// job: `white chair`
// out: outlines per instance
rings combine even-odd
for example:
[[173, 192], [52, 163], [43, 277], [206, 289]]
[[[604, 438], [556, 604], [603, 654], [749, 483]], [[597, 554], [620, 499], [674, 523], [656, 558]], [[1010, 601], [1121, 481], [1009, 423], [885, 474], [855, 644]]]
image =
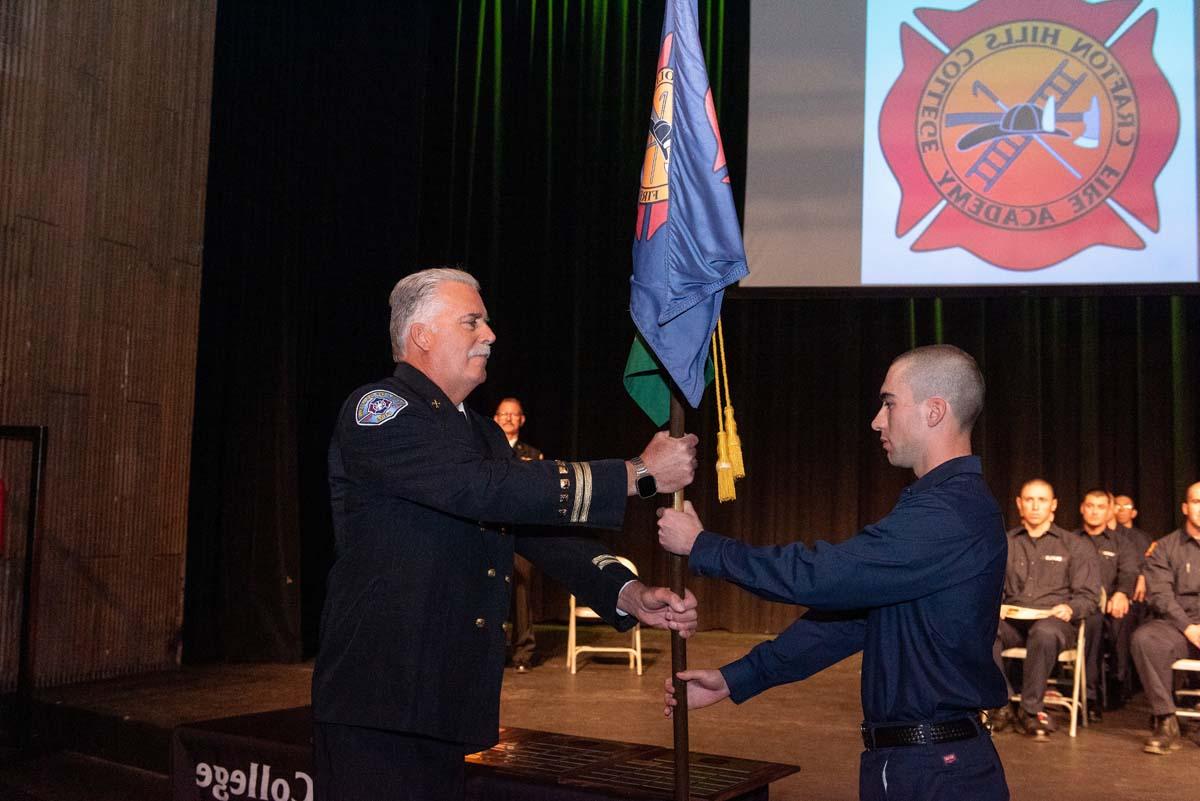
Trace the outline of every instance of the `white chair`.
[[[578, 653], [624, 653], [628, 655], [630, 669], [636, 668], [636, 673], [640, 676], [643, 672], [640, 624], [634, 626], [631, 632], [632, 638], [631, 647], [599, 646], [581, 646], [576, 644], [576, 619], [599, 620], [600, 616], [589, 607], [577, 605], [575, 596], [571, 595], [569, 601], [567, 666], [571, 674], [577, 673]], [[618, 561], [637, 576], [637, 568], [628, 558], [617, 556]]]
[[[1069, 736], [1076, 737], [1077, 721], [1081, 718], [1084, 726], [1088, 726], [1087, 717], [1085, 638], [1085, 621], [1080, 621], [1076, 646], [1060, 652], [1057, 658], [1059, 662], [1070, 666], [1073, 674], [1072, 692], [1069, 698], [1057, 691], [1047, 692], [1042, 703], [1063, 706], [1069, 710], [1070, 718]], [[1023, 647], [1006, 648], [1001, 653], [1002, 658], [1026, 659], [1027, 649]], [[1006, 607], [1001, 610], [1002, 618], [1009, 612], [1017, 607]], [[1020, 693], [1014, 693], [1010, 700], [1019, 702], [1021, 697]], [[1057, 680], [1050, 678], [1046, 683], [1057, 686]], [[1016, 618], [1027, 616], [1016, 613], [1006, 615]]]
[[[1173, 662], [1171, 667], [1173, 671], [1189, 671], [1200, 672], [1200, 659], [1180, 659]], [[1195, 708], [1187, 709], [1182, 709], [1177, 706], [1176, 715], [1181, 718], [1200, 718], [1200, 710]], [[1200, 689], [1185, 689], [1175, 690], [1175, 695], [1192, 698], [1200, 697]]]

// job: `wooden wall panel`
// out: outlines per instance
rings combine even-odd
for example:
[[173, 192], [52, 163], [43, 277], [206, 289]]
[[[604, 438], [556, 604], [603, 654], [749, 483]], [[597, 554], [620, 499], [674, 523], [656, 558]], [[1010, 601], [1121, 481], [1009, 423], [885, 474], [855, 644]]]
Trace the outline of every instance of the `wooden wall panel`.
[[[49, 463], [42, 501], [42, 555], [35, 671], [42, 686], [176, 666], [179, 655], [190, 443], [216, 0], [6, 0], [0, 7], [0, 424], [50, 426]], [[0, 476], [9, 482], [8, 541], [0, 555], [0, 691], [15, 686], [17, 626], [24, 548], [20, 540], [28, 446], [0, 444]]]

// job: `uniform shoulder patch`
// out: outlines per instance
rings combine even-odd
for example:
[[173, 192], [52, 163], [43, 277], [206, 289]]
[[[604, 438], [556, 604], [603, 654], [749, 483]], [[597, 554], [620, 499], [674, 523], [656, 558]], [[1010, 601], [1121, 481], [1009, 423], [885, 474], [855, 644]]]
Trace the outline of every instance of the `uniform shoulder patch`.
[[379, 426], [393, 418], [409, 404], [406, 400], [393, 392], [381, 389], [375, 389], [364, 394], [357, 404], [355, 414], [357, 424], [361, 426]]

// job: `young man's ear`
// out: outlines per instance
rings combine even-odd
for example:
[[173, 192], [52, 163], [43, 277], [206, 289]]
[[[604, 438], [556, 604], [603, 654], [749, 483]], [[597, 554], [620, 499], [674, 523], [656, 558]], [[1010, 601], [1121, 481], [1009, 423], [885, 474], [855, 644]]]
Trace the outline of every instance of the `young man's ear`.
[[928, 409], [926, 417], [928, 427], [933, 427], [939, 424], [945, 418], [949, 411], [948, 405], [944, 399], [936, 396], [934, 396], [928, 399]]

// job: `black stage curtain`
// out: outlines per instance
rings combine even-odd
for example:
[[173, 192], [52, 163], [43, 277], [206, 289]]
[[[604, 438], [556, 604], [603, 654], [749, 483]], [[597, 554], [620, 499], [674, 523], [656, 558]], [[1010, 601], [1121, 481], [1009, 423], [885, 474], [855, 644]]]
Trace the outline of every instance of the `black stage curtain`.
[[389, 368], [386, 297], [394, 281], [415, 262], [425, 67], [431, 3], [359, 2], [349, 4], [277, 0], [273, 2], [221, 3], [218, 10], [190, 503], [183, 653], [187, 661], [298, 659], [313, 646], [332, 550], [325, 473], [325, 453], [336, 408], [350, 389]]
[[[351, 388], [390, 372], [386, 299], [394, 280], [418, 267], [457, 262], [478, 275], [499, 337], [486, 383], [467, 401], [486, 413], [506, 394], [522, 398], [529, 418], [524, 437], [554, 458], [634, 455], [654, 431], [619, 383], [633, 330], [627, 311], [634, 208], [663, 4], [630, 0], [486, 0], [482, 2], [221, 4], [218, 22], [185, 618], [186, 659], [289, 659], [314, 653], [325, 574], [333, 557], [323, 459], [334, 415]], [[1197, 298], [1092, 293], [984, 297], [730, 296], [725, 317], [735, 403], [749, 471], [735, 503], [717, 506], [712, 468], [716, 425], [711, 395], [688, 422], [704, 439], [702, 472], [691, 492], [708, 527], [758, 543], [844, 538], [887, 511], [911, 475], [888, 466], [868, 425], [876, 410], [878, 386], [892, 357], [915, 344], [953, 341], [977, 355], [989, 380], [988, 406], [976, 437], [993, 490], [1010, 516], [1021, 480], [1042, 474], [1059, 488], [1061, 524], [1076, 526], [1079, 492], [1098, 483], [1136, 496], [1148, 531], [1174, 528], [1183, 485], [1200, 477], [1193, 384], [1200, 373], [1200, 303]], [[744, 181], [749, 4], [700, 0], [700, 20], [734, 186]], [[776, 632], [796, 616], [795, 608], [758, 601], [728, 586], [695, 581], [707, 627]], [[666, 560], [654, 544], [652, 504], [631, 503], [624, 533], [601, 533], [656, 583], [667, 581]], [[541, 620], [565, 617], [564, 591], [538, 584], [535, 613]]]

